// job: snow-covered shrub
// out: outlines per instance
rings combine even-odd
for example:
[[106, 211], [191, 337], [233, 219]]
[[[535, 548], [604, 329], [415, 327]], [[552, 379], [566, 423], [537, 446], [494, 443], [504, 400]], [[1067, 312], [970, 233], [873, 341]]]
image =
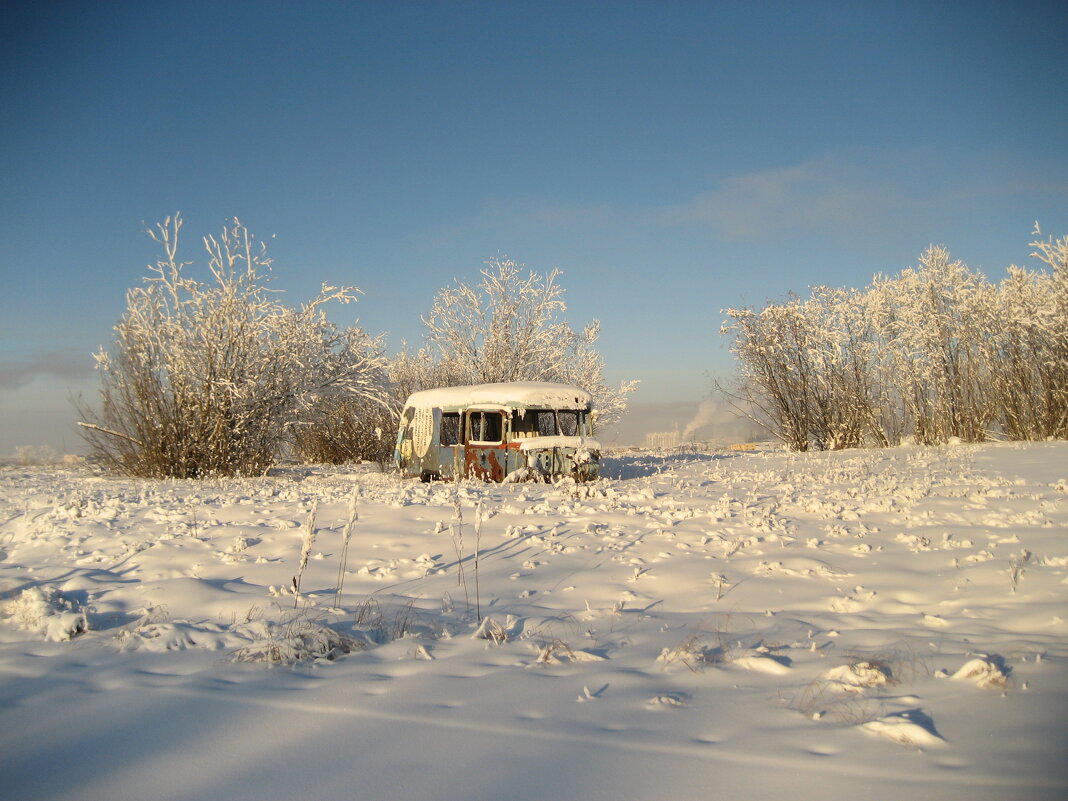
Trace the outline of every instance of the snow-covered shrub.
[[409, 392], [437, 387], [515, 381], [550, 381], [576, 385], [591, 393], [601, 425], [617, 421], [626, 411], [628, 394], [635, 389], [638, 381], [626, 381], [614, 388], [603, 381], [604, 361], [594, 348], [601, 325], [595, 320], [577, 333], [561, 317], [567, 308], [563, 298], [564, 290], [556, 281], [561, 272], [555, 269], [545, 275], [531, 271], [523, 275], [522, 266], [507, 258], [495, 258], [481, 271], [482, 279], [475, 287], [462, 281], [439, 290], [424, 321], [427, 329], [425, 348], [415, 352], [405, 351], [391, 363], [391, 377], [401, 404]]
[[673, 648], [663, 648], [656, 659], [666, 667], [677, 663], [684, 665], [693, 672], [697, 672], [701, 666], [713, 664], [721, 664], [730, 661], [722, 645], [710, 646], [702, 642], [700, 634], [691, 634], [685, 638]]
[[304, 463], [341, 464], [351, 462], [374, 462], [384, 469], [393, 457], [397, 424], [397, 417], [392, 409], [374, 399], [331, 396], [323, 398], [315, 404], [306, 420], [293, 427], [293, 438], [297, 457]]
[[233, 657], [236, 662], [259, 662], [271, 665], [291, 665], [304, 661], [316, 659], [331, 659], [366, 647], [362, 642], [331, 627], [309, 617], [306, 613], [300, 612], [287, 616], [279, 622], [264, 621], [260, 626], [260, 636], [248, 644], [234, 651]]
[[341, 331], [328, 321], [322, 308], [328, 301], [355, 301], [357, 288], [324, 286], [317, 298], [295, 310], [282, 305], [267, 285], [271, 261], [265, 249], [236, 218], [220, 235], [204, 238], [212, 280], [204, 284], [185, 274], [190, 263], [178, 261], [178, 242], [182, 219], [175, 215], [148, 232], [165, 253], [151, 270], [145, 285], [127, 292], [127, 309], [117, 325], [114, 352], [101, 351], [96, 357], [102, 383], [99, 410], [86, 413], [83, 433], [94, 457], [106, 466], [136, 476], [177, 478], [261, 474], [272, 462], [291, 425], [301, 421], [320, 397], [334, 395], [377, 400], [383, 396], [383, 359], [379, 342], [355, 326]]
[[955, 680], [972, 682], [980, 688], [1002, 690], [1008, 686], [1009, 676], [1010, 671], [1005, 664], [1004, 659], [998, 655], [979, 655], [969, 660], [951, 675], [944, 672], [938, 674], [943, 677], [948, 676]]
[[881, 703], [867, 695], [868, 688], [859, 685], [848, 691], [842, 691], [846, 688], [838, 680], [817, 679], [804, 686], [786, 700], [790, 708], [813, 720], [831, 721], [839, 724], [860, 725], [878, 718], [882, 711]]
[[355, 612], [353, 629], [367, 642], [375, 644], [383, 644], [405, 637], [424, 627], [420, 626], [414, 599], [400, 600], [385, 611], [376, 597], [371, 595], [358, 605]]
[[888, 686], [894, 683], [893, 671], [887, 662], [875, 659], [870, 660], [854, 660], [847, 664], [834, 667], [825, 673], [824, 677], [831, 685], [845, 692], [859, 693], [869, 688]]
[[497, 622], [491, 617], [487, 616], [481, 620], [476, 631], [473, 633], [472, 638], [477, 639], [489, 640], [496, 645], [501, 645], [508, 642], [511, 638], [509, 630]]
[[4, 605], [3, 614], [24, 630], [38, 632], [48, 641], [65, 641], [85, 632], [88, 628], [86, 613], [76, 601], [65, 596], [54, 588], [43, 586], [23, 590], [19, 596]]

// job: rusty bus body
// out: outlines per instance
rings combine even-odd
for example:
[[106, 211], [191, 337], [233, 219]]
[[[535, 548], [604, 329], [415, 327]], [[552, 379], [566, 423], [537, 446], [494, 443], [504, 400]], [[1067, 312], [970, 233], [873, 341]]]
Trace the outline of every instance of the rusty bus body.
[[403, 475], [424, 480], [474, 477], [496, 482], [569, 476], [581, 481], [596, 479], [599, 471], [600, 447], [593, 436], [593, 416], [591, 395], [578, 387], [546, 382], [515, 382], [453, 387], [417, 392], [410, 396], [401, 415], [394, 458]]

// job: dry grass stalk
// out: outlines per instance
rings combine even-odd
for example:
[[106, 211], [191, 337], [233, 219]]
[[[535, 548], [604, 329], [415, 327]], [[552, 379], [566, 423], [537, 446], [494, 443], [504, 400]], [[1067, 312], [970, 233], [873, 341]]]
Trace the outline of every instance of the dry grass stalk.
[[342, 533], [343, 541], [334, 606], [339, 607], [347, 565], [349, 543], [354, 529], [358, 520], [358, 509], [359, 487], [355, 486], [350, 498], [348, 518]]
[[480, 595], [479, 580], [479, 564], [481, 545], [481, 533], [484, 509], [481, 498], [477, 503], [475, 509], [475, 548], [474, 565], [476, 600], [476, 610], [477, 620], [481, 621]]
[[458, 486], [453, 497], [454, 517], [452, 528], [452, 540], [457, 559], [458, 578], [458, 584], [464, 591], [466, 607], [469, 613], [470, 601], [464, 568], [463, 545], [463, 519], [462, 508]]
[[303, 573], [306, 568], [316, 536], [316, 528], [317, 502], [313, 502], [308, 515], [302, 528], [302, 546], [297, 574], [293, 577], [292, 584], [295, 596], [294, 609], [298, 606], [300, 595], [300, 585]]

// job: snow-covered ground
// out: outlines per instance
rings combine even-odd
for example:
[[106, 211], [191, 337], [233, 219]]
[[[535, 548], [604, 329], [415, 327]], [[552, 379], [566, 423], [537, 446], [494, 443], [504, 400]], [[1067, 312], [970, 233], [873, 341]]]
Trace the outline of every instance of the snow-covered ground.
[[[807, 454], [761, 453], [621, 456], [606, 460], [607, 477], [591, 485], [424, 485], [362, 469], [292, 468], [263, 479], [207, 482], [152, 482], [93, 476], [86, 467], [0, 469], [0, 796], [13, 799], [708, 799], [1062, 799], [1068, 797], [1068, 442]], [[297, 598], [292, 592], [304, 547], [308, 552]], [[274, 665], [311, 652], [333, 656]]]

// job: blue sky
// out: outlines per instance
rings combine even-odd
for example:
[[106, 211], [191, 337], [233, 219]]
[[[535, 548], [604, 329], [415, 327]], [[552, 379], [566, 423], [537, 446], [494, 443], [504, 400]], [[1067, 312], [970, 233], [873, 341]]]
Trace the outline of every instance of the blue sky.
[[23, 443], [76, 449], [69, 396], [95, 392], [90, 352], [108, 343], [128, 288], [140, 282], [156, 253], [142, 228], [180, 209], [188, 258], [200, 259], [198, 240], [236, 214], [262, 239], [274, 235], [275, 283], [294, 304], [313, 295], [321, 282], [357, 284], [366, 294], [358, 307], [338, 307], [333, 319], [416, 343], [434, 291], [457, 278], [475, 280], [484, 259], [503, 253], [539, 271], [562, 268], [572, 325], [602, 320], [601, 350], [612, 378], [641, 378], [634, 425], [684, 427], [714, 374], [730, 374], [731, 357], [718, 332], [724, 306], [755, 305], [819, 284], [865, 286], [876, 272], [897, 273], [934, 242], [996, 279], [1010, 263], [1027, 263], [1033, 222], [1055, 235], [1068, 234], [1068, 6], [1062, 2], [694, 3], [671, 2], [405, 3], [14, 3], [6, 4], [0, 34], [0, 321], [0, 455]]

